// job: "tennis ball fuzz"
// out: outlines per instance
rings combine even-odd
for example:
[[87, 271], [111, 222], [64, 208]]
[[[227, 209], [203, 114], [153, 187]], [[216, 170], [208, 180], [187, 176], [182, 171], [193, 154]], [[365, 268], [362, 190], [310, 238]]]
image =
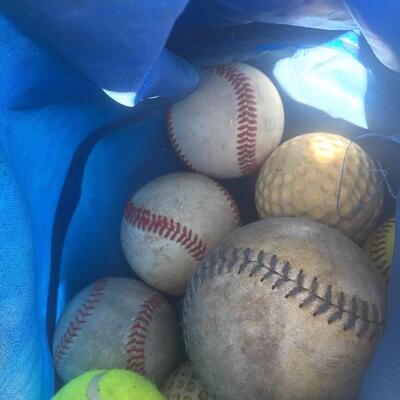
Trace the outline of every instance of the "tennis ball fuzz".
[[117, 369], [108, 371], [102, 370], [98, 370], [90, 371], [72, 380], [57, 393], [52, 400], [165, 400], [155, 386], [139, 374], [130, 371]]

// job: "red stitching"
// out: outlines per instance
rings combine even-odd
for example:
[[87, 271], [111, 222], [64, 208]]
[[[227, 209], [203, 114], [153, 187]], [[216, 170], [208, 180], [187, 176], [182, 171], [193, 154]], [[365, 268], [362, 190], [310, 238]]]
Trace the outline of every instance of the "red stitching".
[[192, 230], [171, 218], [153, 213], [149, 210], [141, 207], [136, 207], [132, 201], [129, 201], [125, 209], [124, 214], [127, 221], [132, 225], [144, 231], [153, 233], [182, 245], [195, 260], [199, 262], [201, 261], [208, 250], [207, 244], [200, 239], [197, 234], [194, 234]]
[[239, 224], [241, 219], [240, 216], [240, 211], [238, 206], [232, 195], [224, 187], [214, 180], [204, 175], [202, 175], [206, 178], [212, 183], [221, 191], [228, 203], [234, 215], [235, 221], [238, 225]]
[[256, 92], [252, 86], [251, 81], [247, 76], [236, 68], [230, 65], [221, 65], [214, 69], [216, 74], [227, 80], [232, 86], [236, 95], [237, 107], [237, 121], [238, 125], [237, 132], [237, 158], [242, 175], [249, 175], [256, 171], [257, 167], [256, 162], [256, 147], [257, 125], [257, 111]]
[[98, 303], [104, 294], [108, 284], [108, 279], [104, 278], [94, 283], [89, 295], [81, 306], [77, 310], [73, 318], [69, 324], [61, 339], [54, 352], [54, 362], [57, 370], [59, 371], [62, 361], [66, 355], [78, 334], [82, 330], [83, 326], [87, 321], [87, 317], [91, 316], [96, 304]]
[[166, 122], [167, 130], [170, 140], [171, 143], [177, 154], [177, 155], [182, 162], [190, 169], [194, 171], [197, 171], [191, 162], [186, 156], [180, 146], [177, 139], [174, 127], [173, 120], [172, 111], [172, 107], [170, 107], [166, 112], [165, 116], [166, 118]]
[[144, 301], [139, 310], [135, 319], [130, 328], [130, 332], [128, 336], [128, 341], [126, 345], [126, 353], [128, 354], [127, 365], [127, 369], [137, 372], [141, 374], [145, 375], [145, 347], [147, 335], [151, 321], [153, 320], [154, 313], [164, 304], [165, 300], [161, 295], [155, 294]]

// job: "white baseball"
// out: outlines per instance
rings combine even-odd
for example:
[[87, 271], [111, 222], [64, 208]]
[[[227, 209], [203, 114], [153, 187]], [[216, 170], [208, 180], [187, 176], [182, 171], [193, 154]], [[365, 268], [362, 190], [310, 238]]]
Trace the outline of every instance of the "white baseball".
[[194, 92], [170, 108], [166, 114], [168, 130], [171, 142], [181, 159], [192, 169], [217, 178], [233, 178], [254, 173], [271, 152], [278, 146], [281, 140], [284, 126], [284, 111], [280, 95], [271, 81], [260, 71], [255, 68], [245, 64], [220, 65], [209, 70], [209, 75], [203, 84]]
[[68, 304], [57, 325], [53, 345], [54, 362], [58, 373], [65, 382], [69, 381], [87, 371], [95, 369], [128, 369], [142, 374], [157, 384], [162, 383], [175, 366], [178, 352], [178, 327], [174, 311], [163, 296], [139, 281], [125, 278], [106, 278], [96, 282], [79, 292]]
[[124, 214], [121, 230], [121, 241], [123, 251], [130, 265], [139, 277], [152, 286], [168, 294], [179, 295], [183, 294], [195, 268], [210, 248], [215, 247], [223, 237], [238, 226], [240, 219], [238, 210], [235, 202], [226, 190], [217, 183], [209, 178], [199, 174], [191, 173], [173, 173], [153, 180], [138, 191], [127, 204]]

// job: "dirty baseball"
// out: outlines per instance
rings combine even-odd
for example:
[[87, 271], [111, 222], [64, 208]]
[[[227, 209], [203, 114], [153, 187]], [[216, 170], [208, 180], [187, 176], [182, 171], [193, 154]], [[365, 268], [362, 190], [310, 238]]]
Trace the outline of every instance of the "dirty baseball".
[[172, 106], [167, 113], [167, 126], [170, 139], [177, 153], [189, 168], [216, 178], [233, 178], [253, 174], [265, 159], [280, 142], [282, 137], [284, 122], [284, 111], [280, 96], [273, 84], [261, 71], [249, 65], [243, 64], [228, 64], [209, 69], [206, 74], [206, 78], [199, 88], [182, 100]]
[[57, 325], [53, 345], [54, 362], [58, 373], [65, 383], [87, 371], [94, 369], [125, 369], [137, 372], [148, 378], [158, 385], [173, 371], [177, 355], [178, 333], [176, 317], [171, 307], [163, 296], [136, 280], [125, 278], [105, 278], [94, 283], [77, 294], [66, 307]]
[[209, 250], [217, 245], [220, 240], [240, 224], [239, 212], [235, 201], [227, 191], [215, 181], [203, 175], [187, 172], [169, 174], [155, 179], [144, 186], [128, 201], [123, 218], [121, 230], [121, 240], [123, 252], [132, 268], [140, 278], [153, 287], [166, 293], [176, 295], [184, 295], [187, 284], [195, 268]]

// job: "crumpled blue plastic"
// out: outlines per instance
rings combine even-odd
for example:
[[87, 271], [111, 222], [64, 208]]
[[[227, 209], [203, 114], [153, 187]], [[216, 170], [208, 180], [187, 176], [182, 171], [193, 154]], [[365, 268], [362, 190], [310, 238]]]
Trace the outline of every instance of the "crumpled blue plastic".
[[[399, 143], [398, 116], [399, 75], [386, 67], [399, 71], [398, 26], [393, 20], [399, 6], [393, 1], [385, 2], [385, 8], [374, 2], [322, 0], [302, 1], [221, 0], [127, 1], [119, 4], [109, 1], [80, 0], [76, 2], [58, 1], [8, 0], [0, 4], [3, 14], [0, 20], [0, 371], [0, 400], [48, 400], [55, 388], [50, 352], [50, 345], [56, 319], [69, 298], [93, 279], [107, 275], [133, 276], [122, 255], [119, 243], [119, 227], [124, 203], [133, 191], [155, 176], [183, 168], [167, 139], [162, 108], [194, 90], [201, 80], [201, 66], [238, 61], [249, 62], [272, 76], [283, 97], [287, 116], [286, 138], [310, 130], [336, 130], [361, 141], [371, 154], [381, 160], [394, 196], [398, 192], [400, 173], [398, 166]], [[399, 233], [396, 240], [396, 253], [390, 286], [387, 328], [365, 380], [360, 400], [398, 400], [400, 393], [400, 355], [396, 341], [399, 327]], [[387, 214], [394, 208], [394, 199], [388, 195], [386, 206]]]

